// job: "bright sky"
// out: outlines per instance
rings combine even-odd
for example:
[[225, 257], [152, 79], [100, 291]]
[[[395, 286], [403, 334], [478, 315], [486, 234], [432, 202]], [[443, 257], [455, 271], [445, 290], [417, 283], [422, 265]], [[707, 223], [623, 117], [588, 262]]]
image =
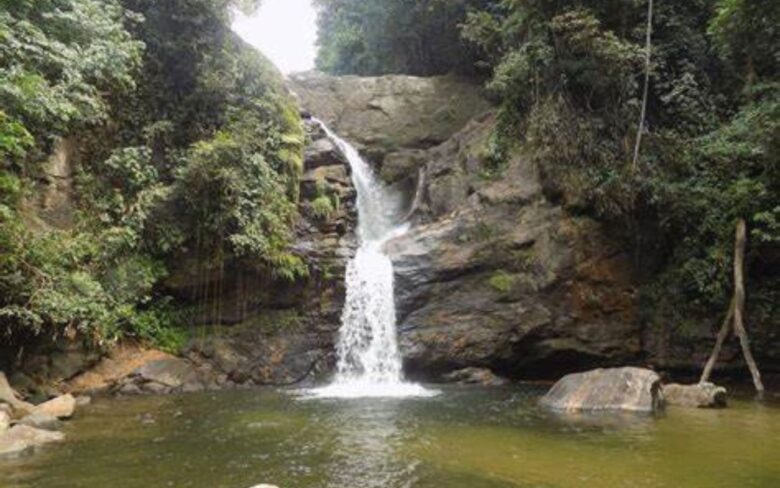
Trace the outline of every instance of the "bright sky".
[[285, 74], [313, 69], [316, 52], [316, 13], [311, 0], [263, 0], [261, 8], [250, 17], [237, 13], [233, 28], [244, 40], [264, 53]]

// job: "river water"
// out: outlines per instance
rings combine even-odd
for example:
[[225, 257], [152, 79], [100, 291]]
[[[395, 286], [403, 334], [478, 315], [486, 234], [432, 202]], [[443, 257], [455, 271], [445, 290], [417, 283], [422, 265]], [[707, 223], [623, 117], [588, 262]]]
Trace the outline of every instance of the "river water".
[[4, 488], [147, 488], [170, 487], [211, 488], [248, 488], [260, 483], [272, 483], [284, 488], [613, 488], [624, 487], [777, 488], [780, 484], [780, 405], [759, 404], [748, 400], [735, 401], [725, 410], [668, 409], [662, 417], [623, 415], [560, 417], [538, 408], [536, 402], [543, 389], [524, 385], [503, 388], [443, 387], [440, 395], [428, 398], [301, 399], [298, 391], [266, 389], [261, 390], [97, 400], [66, 425], [67, 442], [46, 448], [36, 455], [0, 463], [0, 485]]

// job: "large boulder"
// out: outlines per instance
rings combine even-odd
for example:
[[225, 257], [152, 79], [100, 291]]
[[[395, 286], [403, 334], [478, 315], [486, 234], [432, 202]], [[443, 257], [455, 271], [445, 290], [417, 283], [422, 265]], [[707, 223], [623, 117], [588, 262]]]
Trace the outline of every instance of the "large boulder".
[[672, 405], [693, 408], [722, 408], [727, 406], [727, 390], [723, 387], [717, 386], [711, 383], [701, 383], [693, 385], [669, 384], [663, 386], [663, 393], [665, 401], [668, 405]]
[[17, 425], [0, 435], [0, 457], [7, 457], [19, 455], [27, 451], [49, 443], [61, 441], [66, 437], [62, 433], [49, 431], [38, 429], [24, 425]]
[[542, 399], [541, 404], [552, 409], [562, 411], [604, 411], [617, 410], [652, 413], [664, 407], [664, 401], [660, 378], [654, 371], [632, 367], [601, 369], [567, 375], [556, 383]]

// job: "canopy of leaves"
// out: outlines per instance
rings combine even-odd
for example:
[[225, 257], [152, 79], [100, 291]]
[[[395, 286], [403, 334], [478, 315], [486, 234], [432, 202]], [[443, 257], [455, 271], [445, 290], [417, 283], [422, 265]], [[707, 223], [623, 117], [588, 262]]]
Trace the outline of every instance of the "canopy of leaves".
[[[307, 274], [306, 263], [289, 251], [297, 209], [298, 178], [301, 170], [303, 135], [298, 112], [273, 65], [231, 33], [229, 9], [240, 2], [225, 0], [21, 0], [0, 3], [0, 159], [0, 332], [15, 341], [28, 341], [30, 337], [75, 334], [99, 345], [130, 335], [173, 348], [181, 336], [175, 330], [186, 321], [158, 284], [187, 253], [196, 252], [204, 268], [219, 269], [226, 260], [244, 259], [257, 263], [278, 277], [293, 280]], [[55, 139], [63, 135], [76, 142], [80, 152], [74, 158], [77, 217], [73, 225], [59, 230], [40, 224], [28, 201], [35, 196], [38, 176]], [[250, 9], [257, 1], [240, 3]]]
[[318, 68], [329, 73], [371, 75], [391, 73], [404, 73], [418, 75], [430, 75], [454, 72], [463, 74], [474, 73], [475, 69], [473, 51], [460, 39], [458, 26], [464, 19], [468, 9], [489, 4], [488, 0], [315, 0], [320, 7]]

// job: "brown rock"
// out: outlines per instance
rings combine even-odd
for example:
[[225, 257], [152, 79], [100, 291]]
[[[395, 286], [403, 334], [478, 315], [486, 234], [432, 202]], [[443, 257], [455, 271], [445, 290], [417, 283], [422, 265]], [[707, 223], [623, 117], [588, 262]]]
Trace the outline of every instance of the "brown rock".
[[66, 419], [72, 417], [75, 411], [76, 405], [76, 399], [70, 394], [66, 394], [36, 406], [32, 413], [35, 414], [42, 414], [62, 419]]

